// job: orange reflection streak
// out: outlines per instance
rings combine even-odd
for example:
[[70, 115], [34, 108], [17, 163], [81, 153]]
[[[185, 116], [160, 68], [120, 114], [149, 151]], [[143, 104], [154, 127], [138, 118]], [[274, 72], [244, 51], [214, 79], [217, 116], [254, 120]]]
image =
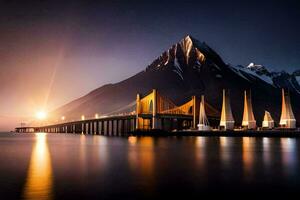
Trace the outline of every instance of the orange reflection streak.
[[152, 137], [145, 137], [147, 138], [142, 138], [140, 142], [143, 146], [147, 148], [147, 149], [141, 156], [141, 161], [143, 172], [148, 175], [152, 175], [154, 160], [153, 144], [154, 142]]
[[29, 200], [40, 199], [38, 200], [45, 199], [52, 199], [53, 177], [52, 171], [51, 160], [47, 142], [46, 133], [36, 133], [36, 141], [32, 153], [29, 167], [26, 181], [23, 192], [23, 198]]
[[142, 179], [143, 181], [141, 182], [143, 190], [144, 195], [149, 196], [150, 196], [154, 193], [155, 187], [155, 169], [154, 171], [155, 162], [154, 139], [151, 137], [129, 137], [128, 140], [129, 145], [128, 154], [128, 163], [133, 177], [138, 177]]
[[229, 142], [230, 144], [229, 138], [225, 137], [221, 137], [219, 138], [220, 144], [220, 154], [222, 162], [222, 164], [226, 166], [227, 165], [229, 164], [230, 159], [230, 155], [229, 150], [230, 146]]
[[128, 140], [129, 144], [134, 148], [129, 151], [129, 162], [130, 166], [133, 170], [140, 169], [140, 172], [144, 175], [149, 177], [152, 176], [154, 163], [154, 154], [153, 150], [154, 142], [152, 137], [143, 137], [139, 139], [135, 137], [129, 137]]
[[198, 136], [198, 138], [197, 136], [195, 141], [196, 143], [196, 147], [204, 148], [205, 146], [205, 138], [203, 137]]
[[196, 136], [195, 143], [195, 161], [198, 169], [201, 171], [204, 169], [205, 165], [206, 153], [205, 149], [206, 145], [206, 139], [207, 138], [203, 137], [198, 136], [197, 138]]
[[134, 146], [137, 142], [137, 137], [135, 136], [132, 136], [128, 137], [128, 140], [129, 144]]
[[79, 154], [80, 166], [79, 166], [81, 171], [84, 172], [85, 172], [86, 168], [86, 136], [83, 134], [81, 134], [80, 137], [80, 141]]
[[220, 137], [219, 140], [220, 138], [220, 143], [221, 147], [226, 147], [228, 144], [227, 138], [225, 137]]
[[243, 154], [242, 152], [243, 163], [244, 175], [246, 179], [250, 179], [251, 177], [252, 168], [253, 164], [253, 154], [251, 144], [251, 139], [248, 137], [243, 137], [242, 142], [242, 146]]

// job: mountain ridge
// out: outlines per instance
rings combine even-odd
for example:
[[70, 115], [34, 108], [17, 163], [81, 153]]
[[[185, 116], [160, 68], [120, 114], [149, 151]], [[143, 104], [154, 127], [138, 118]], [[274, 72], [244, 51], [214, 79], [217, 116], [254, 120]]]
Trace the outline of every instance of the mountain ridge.
[[[52, 114], [57, 118], [61, 116], [78, 119], [81, 115], [92, 116], [96, 113], [103, 115], [112, 112], [132, 103], [135, 99], [137, 93], [145, 94], [154, 88], [171, 99], [177, 104], [182, 103], [187, 100], [193, 95], [200, 97], [203, 93], [206, 97], [206, 100], [217, 109], [221, 110], [221, 94], [223, 88], [230, 89], [234, 115], [238, 123], [240, 122], [243, 108], [243, 90], [251, 88], [253, 95], [254, 112], [259, 120], [261, 120], [265, 109], [274, 114], [275, 121], [279, 119], [281, 104], [280, 88], [284, 87], [291, 91], [292, 98], [292, 102], [298, 114], [296, 117], [299, 121], [300, 108], [297, 104], [293, 103], [293, 99], [300, 100], [300, 87], [294, 75], [286, 72], [270, 72], [265, 66], [259, 66], [254, 68], [255, 64], [244, 66], [233, 66], [226, 64], [218, 54], [204, 42], [201, 42], [189, 35], [188, 35], [164, 52], [142, 71], [125, 80], [112, 84], [107, 84], [96, 89], [85, 95], [55, 110]], [[272, 97], [272, 103], [267, 97]]]

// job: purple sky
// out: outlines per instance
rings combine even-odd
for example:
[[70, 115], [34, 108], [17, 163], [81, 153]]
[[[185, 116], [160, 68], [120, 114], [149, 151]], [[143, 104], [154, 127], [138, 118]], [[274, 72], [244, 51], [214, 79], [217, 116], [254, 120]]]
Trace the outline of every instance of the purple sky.
[[0, 117], [0, 130], [6, 130], [13, 127], [25, 118], [33, 116], [36, 111], [42, 109], [51, 110], [87, 93], [92, 90], [104, 84], [117, 82], [142, 70], [165, 50], [188, 34], [200, 40], [206, 42], [220, 54], [224, 61], [235, 65], [240, 64], [246, 65], [251, 62], [264, 65], [273, 70], [285, 70], [291, 72], [300, 68], [300, 29], [299, 25], [300, 13], [300, 7], [298, 1], [252, 1], [248, 2], [231, 1], [221, 2], [213, 1], [111, 1], [94, 4], [88, 1], [76, 2], [59, 2], [20, 3], [16, 1], [1, 1], [0, 6]]

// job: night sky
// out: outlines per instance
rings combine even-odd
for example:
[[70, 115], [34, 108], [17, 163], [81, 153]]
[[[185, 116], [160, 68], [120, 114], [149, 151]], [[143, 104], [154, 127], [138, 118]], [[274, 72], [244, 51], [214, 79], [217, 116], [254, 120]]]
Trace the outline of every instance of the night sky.
[[213, 1], [124, 1], [95, 2], [89, 1], [75, 2], [59, 1], [55, 2], [37, 1], [33, 3], [13, 1], [0, 1], [0, 130], [6, 130], [13, 127], [16, 123], [32, 116], [37, 110], [44, 109], [49, 111], [74, 99], [79, 97], [104, 84], [118, 82], [141, 71], [165, 50], [188, 34], [206, 43], [218, 52], [226, 63], [247, 65], [251, 62], [264, 65], [273, 70], [285, 70], [291, 72], [300, 68], [300, 1]]

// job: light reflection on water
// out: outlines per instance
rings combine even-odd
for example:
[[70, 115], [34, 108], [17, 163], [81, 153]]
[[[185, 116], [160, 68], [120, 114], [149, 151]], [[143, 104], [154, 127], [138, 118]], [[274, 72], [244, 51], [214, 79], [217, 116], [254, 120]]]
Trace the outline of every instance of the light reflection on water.
[[[139, 184], [137, 185], [144, 189], [143, 190], [144, 195], [152, 196], [155, 185], [155, 180], [154, 169], [155, 161], [154, 142], [154, 138], [152, 137], [135, 137], [133, 136], [128, 138], [128, 150], [127, 154], [128, 158], [128, 163], [131, 175], [133, 180], [136, 180]], [[136, 184], [132, 185], [136, 186]]]
[[47, 141], [46, 133], [36, 133], [35, 135], [36, 139], [34, 147], [32, 153], [29, 167], [23, 193], [23, 198], [27, 200], [52, 199], [53, 185], [53, 175], [50, 156]]
[[[277, 184], [297, 186], [300, 182], [300, 169], [298, 158], [299, 140], [290, 138], [264, 138], [242, 137], [113, 137], [82, 135], [51, 134], [40, 133], [33, 135], [26, 135], [26, 139], [34, 137], [30, 160], [26, 163], [28, 167], [26, 177], [17, 181], [23, 182], [23, 191], [17, 191], [25, 199], [54, 199], [58, 197], [71, 198], [73, 193], [82, 194], [81, 199], [100, 198], [104, 195], [109, 195], [119, 192], [125, 195], [134, 193], [139, 197], [155, 197], [155, 192], [163, 190], [193, 192], [209, 187], [223, 189], [230, 186], [233, 180], [235, 186], [243, 188], [254, 187], [258, 184], [262, 183], [267, 185], [274, 180], [278, 180]], [[14, 148], [18, 152], [18, 147], [15, 142], [19, 140], [26, 145], [32, 145], [32, 140], [26, 141], [21, 134], [13, 137], [13, 142], [5, 148]], [[4, 167], [10, 163], [3, 162], [0, 166], [0, 174]], [[0, 136], [0, 145], [8, 141], [8, 139], [2, 140]], [[5, 183], [0, 181], [0, 188]], [[20, 150], [20, 155], [24, 152]], [[96, 190], [90, 188], [97, 188]]]
[[80, 162], [79, 163], [79, 167], [82, 173], [86, 173], [85, 172], [87, 168], [86, 151], [86, 136], [82, 134], [78, 137], [80, 137], [80, 141], [79, 150], [80, 148], [79, 154], [79, 158]]
[[206, 156], [205, 156], [207, 152], [206, 151], [206, 142], [207, 142], [205, 137], [196, 137], [195, 142], [195, 164], [197, 168], [198, 168], [200, 172], [203, 172], [205, 168], [205, 162]]
[[153, 172], [154, 160], [154, 139], [151, 137], [143, 137], [139, 138], [132, 136], [128, 138], [128, 141], [131, 147], [133, 147], [134, 148], [129, 148], [128, 157], [129, 164], [132, 170], [135, 171], [139, 171], [145, 176], [149, 177], [151, 176]]
[[271, 165], [271, 149], [270, 138], [265, 137], [262, 139], [263, 147], [263, 160], [266, 170], [268, 170], [268, 169]]
[[230, 164], [231, 154], [231, 150], [230, 148], [232, 147], [232, 143], [231, 139], [233, 138], [224, 137], [220, 137], [219, 139], [220, 145], [220, 152], [221, 162], [223, 163], [224, 167], [229, 167], [228, 165]]
[[297, 157], [296, 140], [293, 138], [280, 138], [280, 143], [282, 155], [282, 163], [284, 167], [284, 173], [288, 175], [292, 175], [294, 171], [295, 167], [297, 163]]
[[254, 138], [247, 137], [243, 137], [242, 140], [242, 154], [243, 168], [245, 181], [246, 180], [248, 181], [253, 178], [253, 170], [252, 170], [254, 159], [253, 149], [255, 144]]

